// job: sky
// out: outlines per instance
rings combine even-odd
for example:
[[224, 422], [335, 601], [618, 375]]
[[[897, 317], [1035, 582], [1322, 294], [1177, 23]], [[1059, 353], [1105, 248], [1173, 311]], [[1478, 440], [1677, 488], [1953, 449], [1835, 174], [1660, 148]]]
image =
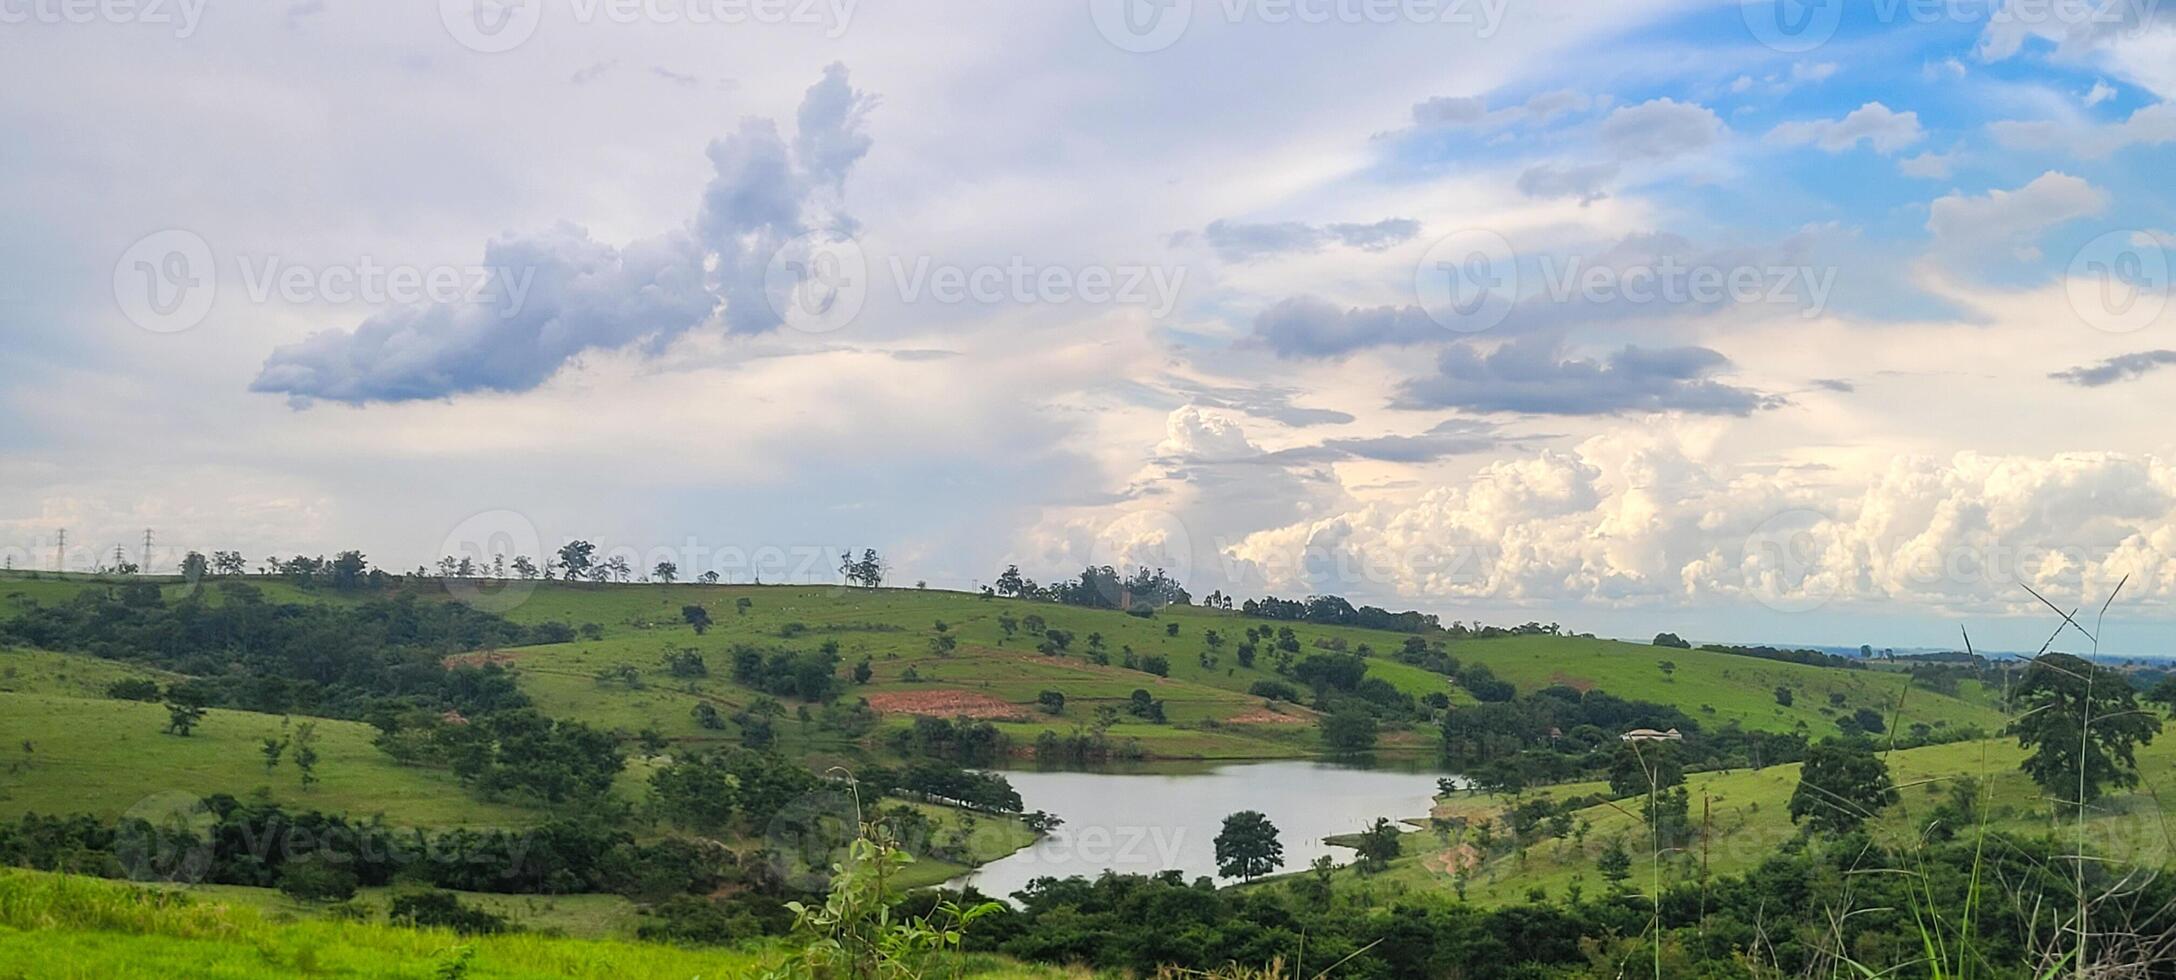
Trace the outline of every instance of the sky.
[[569, 540], [734, 581], [834, 581], [839, 551], [879, 549], [895, 583], [975, 589], [1012, 563], [1045, 582], [1091, 564], [1164, 566], [1200, 595], [1329, 594], [1466, 622], [1551, 622], [1604, 635], [1785, 643], [2038, 649], [2058, 621], [2032, 594], [2092, 613], [2114, 590], [2102, 650], [2161, 654], [2176, 636], [2176, 316], [2169, 271], [2176, 240], [2176, 14], [2149, 0], [1617, 0], [1053, 0], [1047, 3], [844, 0], [0, 0], [0, 553], [12, 567], [89, 569], [122, 554], [169, 572], [185, 549], [316, 555], [354, 547], [394, 570], [457, 554], [542, 554]]

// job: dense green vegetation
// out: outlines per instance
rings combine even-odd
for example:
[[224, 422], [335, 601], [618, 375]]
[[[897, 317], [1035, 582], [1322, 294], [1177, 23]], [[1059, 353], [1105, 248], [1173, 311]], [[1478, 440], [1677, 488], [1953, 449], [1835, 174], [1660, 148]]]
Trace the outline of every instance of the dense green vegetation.
[[[1666, 632], [1651, 645], [1566, 635], [1552, 623], [1495, 628], [1317, 598], [1191, 601], [1168, 577], [1093, 569], [1046, 587], [1015, 575], [984, 595], [890, 588], [874, 553], [841, 560], [846, 586], [733, 586], [705, 583], [622, 584], [632, 570], [566, 549], [524, 578], [482, 581], [376, 572], [359, 555], [289, 560], [246, 580], [207, 560], [204, 582], [0, 576], [0, 818], [0, 864], [186, 884], [219, 903], [317, 919], [368, 918], [353, 938], [311, 933], [311, 941], [396, 944], [394, 926], [452, 929], [478, 938], [531, 929], [743, 949], [733, 969], [885, 969], [886, 958], [947, 957], [958, 926], [1007, 973], [1032, 960], [1138, 971], [1273, 963], [1292, 975], [1386, 976], [1801, 975], [1944, 961], [1990, 978], [2061, 949], [2077, 894], [2175, 855], [2151, 781], [2176, 755], [2132, 685], [2159, 679], [2050, 656], [2017, 677], [1983, 660], [1884, 663], [1760, 647], [1697, 647]], [[1418, 753], [1473, 778], [1447, 781], [1433, 814], [1390, 814], [1346, 840], [1354, 860], [1284, 868], [1279, 832], [1260, 813], [1233, 813], [1215, 843], [1231, 889], [1166, 877], [1036, 882], [1012, 910], [918, 889], [1024, 846], [1066, 816], [1031, 812], [998, 767], [1135, 760], [1280, 758], [1370, 752]], [[2117, 936], [2167, 929], [2151, 888], [2087, 902], [2091, 926]], [[174, 945], [160, 926], [111, 943], [154, 958]], [[2097, 958], [2139, 954], [2100, 936]], [[918, 925], [879, 943], [882, 919]], [[496, 591], [519, 601], [459, 602]]]

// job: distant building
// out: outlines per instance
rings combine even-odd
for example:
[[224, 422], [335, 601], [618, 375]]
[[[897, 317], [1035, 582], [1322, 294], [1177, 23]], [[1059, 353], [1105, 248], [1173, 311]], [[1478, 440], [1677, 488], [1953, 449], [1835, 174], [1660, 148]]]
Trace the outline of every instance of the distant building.
[[1621, 741], [1629, 742], [1638, 741], [1682, 741], [1682, 736], [1678, 729], [1672, 728], [1665, 731], [1658, 731], [1643, 728], [1627, 731], [1620, 736]]

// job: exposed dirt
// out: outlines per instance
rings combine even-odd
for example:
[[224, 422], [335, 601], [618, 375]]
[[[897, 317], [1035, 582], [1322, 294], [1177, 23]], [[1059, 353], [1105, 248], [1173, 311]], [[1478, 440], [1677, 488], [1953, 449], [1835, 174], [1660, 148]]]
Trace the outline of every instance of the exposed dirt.
[[867, 697], [870, 706], [881, 713], [898, 713], [949, 718], [958, 716], [994, 720], [1021, 720], [1028, 717], [1027, 711], [1022, 707], [985, 694], [956, 689], [937, 689], [932, 690], [876, 693]]
[[1550, 679], [1552, 685], [1569, 687], [1584, 693], [1595, 688], [1596, 684], [1591, 678], [1569, 675], [1561, 671], [1552, 672]]
[[1301, 708], [1293, 708], [1281, 713], [1261, 707], [1223, 719], [1224, 723], [1235, 724], [1308, 724], [1313, 722], [1313, 714]]
[[505, 665], [516, 661], [516, 655], [510, 652], [498, 651], [480, 651], [476, 652], [450, 655], [443, 658], [442, 663], [446, 668], [467, 667], [480, 667], [490, 664]]
[[1471, 870], [1479, 867], [1481, 860], [1478, 850], [1466, 844], [1456, 846], [1422, 858], [1424, 865], [1429, 869], [1448, 876], [1456, 873], [1461, 870]]

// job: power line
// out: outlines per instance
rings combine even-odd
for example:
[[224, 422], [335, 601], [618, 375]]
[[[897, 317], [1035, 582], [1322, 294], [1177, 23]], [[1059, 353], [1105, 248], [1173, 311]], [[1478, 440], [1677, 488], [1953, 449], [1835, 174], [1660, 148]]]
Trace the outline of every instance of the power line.
[[55, 570], [56, 574], [64, 572], [66, 538], [67, 540], [67, 530], [63, 527], [59, 532], [58, 543], [56, 547], [56, 563]]
[[151, 570], [151, 552], [153, 540], [153, 533], [151, 528], [145, 528], [142, 558], [139, 571], [144, 574], [149, 574]]

